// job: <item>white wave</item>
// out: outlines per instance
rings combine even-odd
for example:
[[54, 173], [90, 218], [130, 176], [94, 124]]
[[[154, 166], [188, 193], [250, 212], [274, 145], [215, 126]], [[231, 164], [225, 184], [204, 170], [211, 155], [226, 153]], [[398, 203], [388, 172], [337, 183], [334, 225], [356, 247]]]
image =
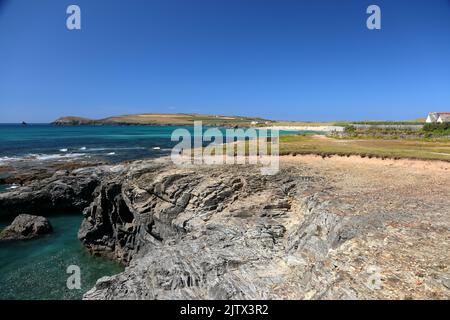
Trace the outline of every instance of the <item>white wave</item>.
[[0, 164], [4, 164], [9, 162], [18, 161], [19, 161], [24, 158], [20, 157], [11, 157], [5, 156], [0, 158]]
[[75, 158], [79, 158], [85, 156], [85, 154], [81, 153], [69, 153], [67, 154], [45, 154], [35, 155], [33, 156], [35, 160], [39, 160], [41, 161], [58, 159]]
[[141, 150], [146, 149], [143, 147], [100, 147], [96, 148], [89, 148], [85, 150], [90, 152], [93, 151], [99, 151], [116, 150]]
[[67, 152], [69, 150], [66, 148], [61, 148], [63, 149], [59, 149], [59, 151], [63, 152]]
[[5, 156], [0, 158], [0, 165], [6, 164], [14, 162], [27, 161], [39, 161], [58, 160], [62, 160], [72, 158], [78, 158], [85, 157], [86, 155], [82, 153], [69, 153], [65, 154], [30, 154], [23, 156], [9, 157]]
[[162, 148], [158, 147], [154, 147], [151, 149], [156, 150], [160, 150]]
[[107, 153], [107, 155], [115, 155], [117, 153], [113, 152], [109, 152], [111, 153]]
[[87, 149], [86, 147], [82, 147], [78, 150], [82, 150], [83, 151]]
[[12, 185], [8, 187], [7, 190], [13, 190], [18, 188], [20, 186], [16, 185]]

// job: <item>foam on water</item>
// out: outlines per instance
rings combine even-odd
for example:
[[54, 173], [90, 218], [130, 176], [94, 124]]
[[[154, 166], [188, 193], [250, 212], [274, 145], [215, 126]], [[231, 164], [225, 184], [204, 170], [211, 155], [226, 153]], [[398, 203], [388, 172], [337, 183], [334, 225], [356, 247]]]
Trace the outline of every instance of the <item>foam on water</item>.
[[19, 156], [7, 157], [9, 156], [0, 157], [0, 165], [2, 165], [14, 162], [27, 161], [41, 161], [58, 160], [76, 158], [81, 158], [87, 156], [86, 154], [82, 153], [69, 153], [65, 154], [28, 154], [23, 156]]

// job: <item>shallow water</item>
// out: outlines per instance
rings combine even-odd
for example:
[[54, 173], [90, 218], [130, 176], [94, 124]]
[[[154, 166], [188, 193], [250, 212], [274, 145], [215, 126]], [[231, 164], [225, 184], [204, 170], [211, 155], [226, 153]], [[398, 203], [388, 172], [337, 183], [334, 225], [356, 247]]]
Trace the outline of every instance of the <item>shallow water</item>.
[[[48, 217], [53, 227], [53, 233], [34, 240], [4, 241], [0, 242], [0, 299], [81, 299], [83, 294], [95, 285], [96, 280], [103, 276], [116, 274], [123, 270], [122, 266], [105, 258], [91, 256], [81, 244], [77, 237], [77, 232], [82, 219], [82, 214], [63, 215]], [[66, 272], [68, 265], [78, 265], [81, 270], [81, 290], [67, 290], [66, 281], [69, 276]], [[8, 224], [1, 222], [0, 228], [4, 228]]]

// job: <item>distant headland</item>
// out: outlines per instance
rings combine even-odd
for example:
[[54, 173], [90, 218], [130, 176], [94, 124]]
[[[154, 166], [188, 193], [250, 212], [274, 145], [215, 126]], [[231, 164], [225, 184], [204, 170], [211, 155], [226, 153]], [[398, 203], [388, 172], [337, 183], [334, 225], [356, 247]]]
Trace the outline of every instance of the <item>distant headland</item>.
[[54, 125], [192, 125], [196, 121], [202, 121], [204, 125], [231, 126], [271, 125], [273, 121], [260, 118], [251, 117], [233, 116], [194, 114], [148, 114], [140, 114], [113, 116], [101, 119], [92, 119], [74, 116], [67, 116], [59, 118], [51, 123]]

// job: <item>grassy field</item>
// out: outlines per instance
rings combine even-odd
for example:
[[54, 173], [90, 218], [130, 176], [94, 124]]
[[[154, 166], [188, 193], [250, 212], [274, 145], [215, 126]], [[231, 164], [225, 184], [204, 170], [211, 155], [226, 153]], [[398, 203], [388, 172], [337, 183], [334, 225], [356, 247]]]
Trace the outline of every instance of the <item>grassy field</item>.
[[336, 139], [323, 136], [311, 135], [289, 135], [280, 137], [280, 154], [301, 154], [340, 155], [360, 155], [366, 157], [426, 159], [432, 159], [450, 161], [450, 141], [444, 141], [437, 142], [423, 141], [402, 140], [352, 139]]
[[[432, 160], [440, 160], [450, 162], [450, 141], [398, 140], [360, 139], [336, 139], [323, 135], [300, 134], [296, 135], [284, 135], [280, 136], [280, 146], [279, 153], [281, 156], [286, 155], [299, 155], [306, 154], [320, 155], [324, 157], [335, 155], [344, 156], [356, 155], [364, 158], [409, 159]], [[256, 143], [252, 140], [248, 141], [243, 141], [233, 144], [235, 146], [228, 150], [236, 155], [238, 151], [237, 145], [245, 144], [244, 149], [247, 156], [250, 143]], [[194, 149], [186, 150], [187, 154], [194, 155]], [[223, 144], [223, 155], [228, 151], [227, 146]], [[265, 155], [270, 152], [270, 143], [268, 143]]]
[[226, 125], [249, 126], [253, 121], [271, 126], [271, 121], [260, 118], [256, 118], [237, 116], [207, 115], [199, 114], [135, 114], [133, 115], [128, 115], [114, 116], [102, 119], [90, 119], [79, 117], [62, 117], [53, 122], [54, 124], [63, 125], [108, 125], [121, 124], [140, 125], [192, 125], [196, 121], [202, 121], [204, 125]]

